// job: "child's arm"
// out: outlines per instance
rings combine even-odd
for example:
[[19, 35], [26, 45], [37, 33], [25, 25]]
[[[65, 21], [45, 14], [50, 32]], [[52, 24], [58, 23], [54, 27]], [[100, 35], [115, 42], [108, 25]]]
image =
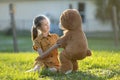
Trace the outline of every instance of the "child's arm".
[[42, 59], [49, 55], [50, 52], [55, 49], [59, 47], [59, 44], [54, 44], [53, 46], [43, 53], [40, 57]]
[[43, 52], [41, 48], [38, 48], [37, 50], [39, 55], [42, 55], [43, 53]]
[[63, 36], [63, 37], [57, 40], [56, 44], [53, 45], [53, 46], [43, 53], [44, 54], [39, 57], [42, 59], [49, 55], [50, 52], [56, 48], [60, 47], [63, 48], [66, 46], [66, 42], [68, 38]]

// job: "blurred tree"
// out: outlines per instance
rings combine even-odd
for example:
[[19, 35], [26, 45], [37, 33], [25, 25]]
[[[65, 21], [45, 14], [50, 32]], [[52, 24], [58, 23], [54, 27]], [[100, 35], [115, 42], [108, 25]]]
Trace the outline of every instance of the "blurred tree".
[[105, 22], [111, 21], [113, 30], [114, 32], [115, 46], [118, 46], [119, 39], [119, 35], [120, 23], [120, 0], [94, 0], [97, 7], [96, 18], [100, 20], [104, 23]]
[[12, 2], [9, 6], [10, 13], [11, 23], [12, 30], [13, 34], [13, 42], [14, 52], [18, 52], [18, 47], [17, 42], [16, 31], [15, 20], [14, 16], [15, 10], [13, 5]]
[[5, 30], [5, 35], [11, 36], [12, 34], [12, 27], [9, 28]]

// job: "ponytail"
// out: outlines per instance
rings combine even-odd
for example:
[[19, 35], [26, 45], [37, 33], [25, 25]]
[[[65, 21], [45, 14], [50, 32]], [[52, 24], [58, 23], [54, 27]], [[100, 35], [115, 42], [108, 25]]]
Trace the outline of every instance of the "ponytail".
[[31, 37], [32, 35], [32, 40], [35, 40], [38, 35], [38, 32], [36, 27], [34, 26], [32, 26]]

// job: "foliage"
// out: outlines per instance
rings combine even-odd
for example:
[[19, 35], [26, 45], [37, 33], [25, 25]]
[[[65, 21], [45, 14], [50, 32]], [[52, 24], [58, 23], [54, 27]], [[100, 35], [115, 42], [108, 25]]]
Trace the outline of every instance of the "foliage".
[[120, 4], [119, 6], [120, 0], [94, 0], [97, 7], [97, 11], [96, 16], [97, 18], [104, 22], [106, 21], [110, 21], [112, 16], [112, 8], [114, 5], [117, 9], [117, 17], [119, 21], [120, 19]]

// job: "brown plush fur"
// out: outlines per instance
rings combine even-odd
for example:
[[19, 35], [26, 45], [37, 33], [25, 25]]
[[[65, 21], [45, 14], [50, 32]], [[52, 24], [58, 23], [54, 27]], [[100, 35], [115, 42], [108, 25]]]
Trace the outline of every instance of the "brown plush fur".
[[59, 47], [65, 48], [64, 49], [60, 54], [60, 58], [61, 64], [60, 71], [64, 73], [70, 70], [75, 71], [78, 69], [78, 65], [77, 60], [81, 60], [85, 58], [86, 56], [90, 56], [91, 55], [91, 51], [89, 50], [87, 40], [85, 35], [83, 31], [82, 30], [82, 20], [80, 15], [78, 11], [74, 9], [68, 9], [66, 10], [61, 14], [60, 21], [62, 27], [64, 28], [65, 32], [63, 36], [57, 41], [57, 44], [61, 45]]

